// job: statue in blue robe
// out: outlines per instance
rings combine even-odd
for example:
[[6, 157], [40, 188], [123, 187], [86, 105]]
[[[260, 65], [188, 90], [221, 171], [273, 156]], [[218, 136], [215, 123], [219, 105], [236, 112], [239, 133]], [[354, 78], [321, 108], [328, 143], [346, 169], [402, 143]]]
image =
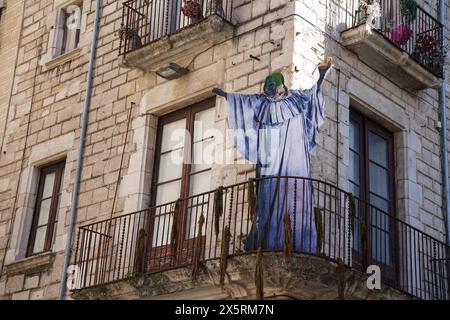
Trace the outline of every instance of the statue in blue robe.
[[[326, 58], [318, 67], [320, 75], [318, 82], [309, 90], [288, 90], [284, 83], [284, 79], [281, 73], [274, 73], [267, 77], [264, 86], [264, 94], [247, 94], [227, 93], [217, 88], [212, 92], [226, 98], [228, 106], [228, 120], [236, 148], [244, 158], [256, 164], [256, 217], [249, 234], [247, 235], [244, 246], [247, 252], [259, 248], [271, 250], [283, 250], [284, 218], [287, 213], [290, 218], [292, 249], [296, 252], [318, 253], [315, 221], [313, 212], [314, 196], [311, 181], [303, 178], [311, 178], [310, 155], [315, 147], [319, 128], [324, 120], [324, 106], [321, 85], [327, 71], [331, 66], [331, 58]], [[296, 179], [291, 177], [301, 177]]]

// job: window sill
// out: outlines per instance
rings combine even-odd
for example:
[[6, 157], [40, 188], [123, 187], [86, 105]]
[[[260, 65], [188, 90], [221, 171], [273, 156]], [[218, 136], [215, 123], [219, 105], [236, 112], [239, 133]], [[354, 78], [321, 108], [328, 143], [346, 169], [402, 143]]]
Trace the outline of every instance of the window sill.
[[49, 61], [45, 63], [46, 68], [48, 69], [52, 69], [63, 64], [72, 60], [80, 56], [81, 50], [81, 48], [77, 48], [68, 52], [56, 57]]
[[56, 253], [48, 252], [39, 255], [28, 257], [18, 261], [5, 265], [5, 273], [10, 275], [19, 274], [23, 274], [21, 273], [28, 274], [35, 273], [48, 270], [54, 262], [55, 254]]

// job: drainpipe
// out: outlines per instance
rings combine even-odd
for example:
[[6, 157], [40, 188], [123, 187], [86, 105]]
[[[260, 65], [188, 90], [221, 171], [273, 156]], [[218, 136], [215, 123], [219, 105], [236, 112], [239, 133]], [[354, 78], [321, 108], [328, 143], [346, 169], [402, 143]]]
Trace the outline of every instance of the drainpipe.
[[[443, 183], [445, 192], [444, 196], [445, 206], [444, 220], [446, 224], [445, 226], [447, 245], [450, 245], [450, 201], [449, 178], [448, 153], [447, 120], [446, 86], [446, 78], [447, 74], [445, 65], [444, 63], [443, 77], [444, 79], [441, 86], [440, 91], [439, 97], [440, 103], [440, 119], [442, 124], [441, 133], [441, 140], [443, 168]], [[440, 0], [439, 2], [440, 6], [439, 11], [439, 19], [440, 23], [444, 26], [443, 29], [442, 45], [444, 49], [446, 44], [445, 37], [445, 24], [446, 0]]]
[[[445, 198], [445, 204], [444, 219], [446, 235], [446, 240], [447, 246], [450, 246], [450, 201], [448, 156], [447, 121], [446, 84], [447, 70], [446, 65], [444, 62], [443, 73], [443, 79], [439, 94], [440, 106], [440, 118], [442, 123], [441, 134], [441, 140], [443, 168], [443, 180], [445, 193], [443, 194]], [[445, 49], [446, 41], [445, 29], [446, 27], [445, 22], [446, 2], [445, 0], [439, 0], [439, 22], [443, 25], [442, 46]], [[447, 300], [450, 295], [450, 260], [445, 260], [443, 263], [445, 264], [447, 275]], [[449, 247], [447, 247], [446, 258], [450, 258], [450, 252]]]
[[67, 272], [71, 257], [74, 228], [76, 223], [78, 199], [82, 168], [82, 163], [85, 144], [86, 133], [88, 124], [88, 120], [91, 98], [92, 91], [93, 71], [95, 59], [100, 13], [100, 4], [101, 0], [96, 0], [95, 15], [94, 26], [93, 30], [88, 72], [87, 81], [86, 95], [83, 107], [82, 124], [80, 136], [80, 140], [77, 157], [76, 176], [75, 174], [74, 186], [71, 205], [71, 218], [67, 233], [67, 239], [65, 252], [63, 269], [61, 277], [59, 296], [58, 300], [64, 300], [65, 296], [67, 277]]

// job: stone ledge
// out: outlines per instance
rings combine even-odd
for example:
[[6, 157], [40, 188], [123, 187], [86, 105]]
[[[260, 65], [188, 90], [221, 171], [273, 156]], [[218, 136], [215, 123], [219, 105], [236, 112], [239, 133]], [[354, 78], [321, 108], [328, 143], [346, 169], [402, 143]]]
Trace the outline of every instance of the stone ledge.
[[[254, 279], [256, 256], [254, 252], [229, 257], [224, 286], [220, 286], [220, 259], [212, 260], [203, 264], [203, 268], [196, 278], [192, 277], [191, 267], [183, 267], [156, 273], [143, 275], [103, 285], [77, 290], [72, 293], [72, 299], [184, 299], [193, 300], [216, 299], [256, 299], [256, 290]], [[287, 262], [280, 253], [263, 253], [264, 293], [266, 299], [290, 296], [300, 300], [331, 300], [338, 299], [338, 280], [336, 274], [337, 264], [325, 258], [303, 254], [293, 254]], [[345, 299], [390, 300], [407, 300], [415, 298], [383, 284], [381, 290], [370, 291], [367, 287], [366, 283], [368, 275], [347, 267], [344, 271], [345, 291]]]
[[56, 57], [49, 61], [45, 63], [45, 66], [47, 70], [49, 70], [73, 60], [79, 56], [81, 52], [81, 48], [75, 48], [75, 49]]
[[346, 30], [341, 33], [342, 45], [346, 47], [357, 54], [360, 59], [372, 68], [382, 74], [402, 88], [411, 91], [415, 91], [430, 88], [435, 88], [439, 87], [441, 83], [441, 79], [436, 76], [417, 62], [406, 53], [388, 40], [381, 34], [367, 24], [363, 24]]
[[9, 275], [22, 274], [31, 274], [36, 273], [47, 270], [52, 266], [55, 258], [55, 253], [46, 253], [40, 255], [29, 257], [12, 263], [5, 265], [5, 273]]
[[179, 64], [197, 53], [201, 52], [211, 46], [232, 37], [235, 29], [231, 23], [224, 19], [216, 15], [212, 15], [193, 25], [185, 27], [168, 36], [152, 42], [134, 50], [119, 57], [119, 66], [129, 68], [138, 68], [144, 71], [149, 72], [154, 71], [161, 66], [171, 62]]

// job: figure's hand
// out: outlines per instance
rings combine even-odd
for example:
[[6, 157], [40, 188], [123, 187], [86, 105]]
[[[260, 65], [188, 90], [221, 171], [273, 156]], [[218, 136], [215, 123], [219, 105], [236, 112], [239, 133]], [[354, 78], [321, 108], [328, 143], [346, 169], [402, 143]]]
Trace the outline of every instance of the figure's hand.
[[321, 63], [317, 66], [321, 75], [325, 75], [327, 71], [331, 68], [332, 64], [332, 57], [328, 56], [326, 56]]
[[225, 98], [227, 97], [227, 93], [221, 89], [219, 88], [215, 88], [211, 91], [216, 95], [221, 96]]

